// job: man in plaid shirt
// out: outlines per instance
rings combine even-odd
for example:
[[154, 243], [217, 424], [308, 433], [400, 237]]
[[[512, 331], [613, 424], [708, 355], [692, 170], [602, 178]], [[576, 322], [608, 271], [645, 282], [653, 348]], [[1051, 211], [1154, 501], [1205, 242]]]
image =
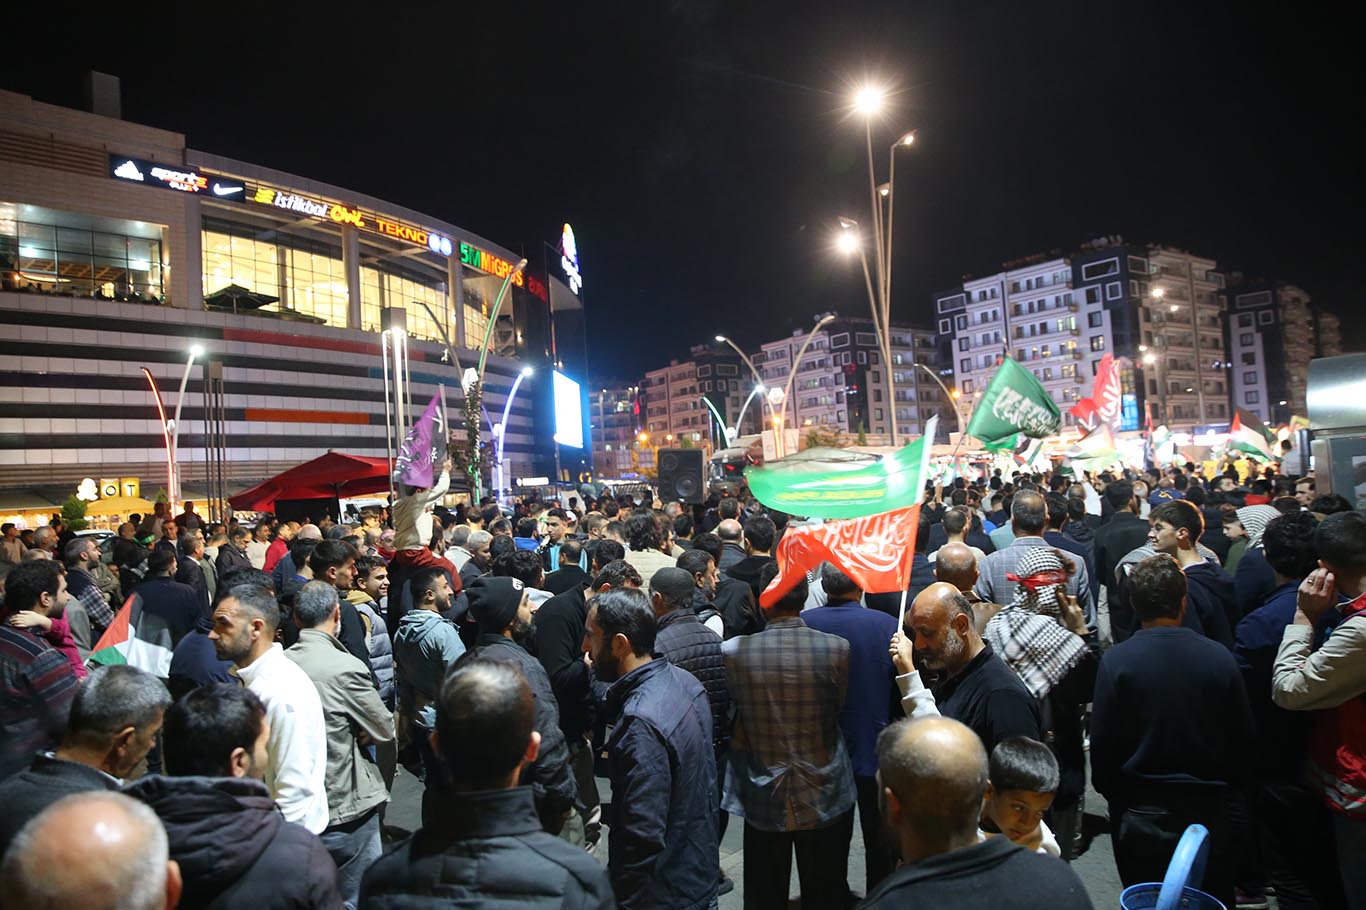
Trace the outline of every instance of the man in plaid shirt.
[[[856, 794], [851, 762], [838, 721], [848, 687], [850, 647], [844, 638], [807, 628], [799, 614], [808, 594], [805, 578], [766, 612], [766, 631], [727, 640], [723, 645], [728, 683], [737, 714], [725, 772], [723, 809], [744, 817], [744, 884], [747, 908], [787, 908], [792, 851], [796, 847], [803, 904], [812, 907], [842, 907], [848, 902], [847, 869]], [[776, 563], [765, 567], [758, 580], [762, 591], [778, 572]]]
[[64, 553], [64, 561], [67, 568], [67, 581], [70, 595], [79, 600], [89, 620], [91, 638], [90, 645], [97, 643], [100, 637], [112, 622], [114, 617], [107, 598], [95, 579], [93, 571], [100, 561], [100, 552], [97, 540], [93, 537], [76, 537], [67, 543]]

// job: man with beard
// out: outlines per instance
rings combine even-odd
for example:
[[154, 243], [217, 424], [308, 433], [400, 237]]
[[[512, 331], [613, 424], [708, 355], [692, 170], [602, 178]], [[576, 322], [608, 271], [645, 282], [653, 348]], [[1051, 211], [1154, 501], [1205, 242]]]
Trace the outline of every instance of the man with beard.
[[589, 610], [585, 643], [598, 679], [612, 684], [606, 696], [606, 709], [615, 722], [606, 745], [611, 767], [612, 809], [609, 819], [609, 875], [621, 909], [702, 910], [715, 899], [720, 877], [711, 708], [702, 684], [686, 671], [653, 656], [657, 623], [647, 595], [640, 590], [620, 589], [598, 595]]
[[541, 735], [540, 751], [536, 759], [523, 769], [521, 783], [532, 787], [539, 817], [547, 833], [560, 834], [570, 820], [581, 828], [575, 833], [566, 833], [566, 839], [576, 843], [582, 839], [581, 821], [572, 811], [577, 793], [568, 750], [549, 676], [538, 660], [525, 651], [524, 643], [534, 639], [533, 612], [528, 588], [519, 579], [510, 577], [484, 577], [475, 580], [468, 591], [471, 614], [479, 624], [480, 631], [473, 654], [514, 664], [520, 669], [530, 685], [536, 704], [536, 729]]
[[[917, 596], [906, 616], [906, 632], [914, 634], [913, 647], [925, 668], [940, 674], [932, 693], [940, 713], [966, 724], [979, 736], [988, 754], [1000, 740], [1019, 734], [1042, 742], [1039, 705], [1022, 681], [982, 638], [973, 625], [972, 606], [953, 585], [937, 581]], [[903, 706], [909, 714], [917, 700], [914, 671], [896, 677], [903, 696]]]
[[[722, 565], [723, 545], [719, 537], [712, 533], [699, 533], [694, 536], [693, 545], [695, 549], [708, 555], [715, 566], [703, 576], [700, 562], [678, 563], [693, 573], [704, 593], [703, 599], [720, 614], [724, 630], [721, 634], [724, 639], [762, 631], [766, 622], [752, 589], [747, 582], [726, 577]], [[686, 551], [678, 560], [689, 558], [693, 551]]]
[[280, 610], [271, 590], [246, 584], [232, 588], [219, 604], [213, 615], [214, 628], [209, 634], [219, 658], [233, 662], [236, 676], [265, 704], [270, 731], [268, 748], [269, 758], [264, 779], [286, 820], [297, 822], [316, 835], [327, 829], [329, 817], [326, 787], [327, 737], [320, 695], [305, 672], [285, 655], [283, 649], [275, 640], [280, 623]]
[[217, 910], [242, 907], [265, 910], [299, 907], [341, 910], [336, 867], [320, 840], [301, 826], [283, 819], [262, 780], [268, 770], [270, 732], [265, 705], [251, 691], [234, 684], [218, 683], [190, 692], [167, 710], [163, 733], [166, 776], [144, 776], [124, 791], [150, 806], [160, 817], [167, 830], [172, 859], [178, 863], [185, 884], [180, 906]]
[[[442, 567], [432, 566], [418, 570], [407, 582], [414, 608], [402, 616], [395, 633], [393, 650], [400, 717], [411, 727], [410, 740], [414, 742], [421, 757], [428, 787], [440, 786], [444, 778], [444, 769], [428, 742], [436, 721], [436, 703], [446, 671], [466, 650], [454, 624], [443, 618], [442, 613], [449, 609], [451, 594], [449, 579]], [[391, 599], [398, 596], [398, 592], [391, 592]]]
[[470, 533], [465, 546], [471, 555], [460, 569], [460, 575], [462, 582], [462, 587], [468, 587], [478, 577], [490, 571], [492, 559], [490, 552], [490, 543], [493, 537], [487, 530], [477, 530]]

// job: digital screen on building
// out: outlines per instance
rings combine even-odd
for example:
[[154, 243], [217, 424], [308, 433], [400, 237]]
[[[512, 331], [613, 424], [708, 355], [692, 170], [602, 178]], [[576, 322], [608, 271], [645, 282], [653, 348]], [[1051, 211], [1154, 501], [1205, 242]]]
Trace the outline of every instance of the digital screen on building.
[[582, 397], [579, 383], [557, 371], [553, 371], [553, 391], [556, 431], [554, 435], [555, 442], [561, 445], [574, 448], [583, 448], [583, 420]]
[[1136, 395], [1128, 392], [1121, 395], [1121, 431], [1134, 431], [1140, 428], [1139, 412]]

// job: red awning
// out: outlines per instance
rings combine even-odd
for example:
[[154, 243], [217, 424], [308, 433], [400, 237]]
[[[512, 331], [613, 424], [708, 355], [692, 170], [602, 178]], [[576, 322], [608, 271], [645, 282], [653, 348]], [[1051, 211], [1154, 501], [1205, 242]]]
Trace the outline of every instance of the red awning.
[[230, 498], [232, 508], [247, 511], [271, 511], [278, 500], [346, 498], [390, 490], [387, 459], [357, 456], [336, 452], [331, 452], [290, 469]]

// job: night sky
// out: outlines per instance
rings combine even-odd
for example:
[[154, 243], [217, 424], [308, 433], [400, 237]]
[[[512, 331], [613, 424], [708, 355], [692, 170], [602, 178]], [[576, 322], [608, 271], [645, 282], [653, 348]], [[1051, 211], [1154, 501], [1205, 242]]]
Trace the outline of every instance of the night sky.
[[1361, 109], [1353, 22], [1309, 19], [1314, 7], [1279, 7], [1276, 16], [1229, 4], [977, 3], [774, 3], [671, 2], [454, 5], [441, 14], [402, 3], [299, 16], [300, 4], [214, 6], [212, 15], [186, 18], [171, 5], [120, 7], [118, 14], [12, 30], [0, 86], [79, 107], [81, 75], [91, 67], [122, 77], [124, 118], [186, 133], [190, 146], [309, 176], [413, 207], [530, 254], [573, 222], [583, 271], [595, 374], [629, 378], [723, 332], [750, 346], [807, 325], [824, 309], [862, 316], [869, 310], [860, 271], [830, 248], [839, 214], [870, 223], [863, 122], [849, 113], [850, 92], [869, 78], [895, 89], [892, 107], [874, 132], [880, 182], [893, 138], [915, 128], [918, 143], [898, 156], [893, 319], [931, 326], [930, 293], [1011, 259], [1109, 234], [1176, 245], [1217, 259], [1223, 268], [1297, 284], [1343, 318], [1348, 348], [1366, 349], [1356, 268], [1363, 246], [1358, 150], [1350, 138]]

